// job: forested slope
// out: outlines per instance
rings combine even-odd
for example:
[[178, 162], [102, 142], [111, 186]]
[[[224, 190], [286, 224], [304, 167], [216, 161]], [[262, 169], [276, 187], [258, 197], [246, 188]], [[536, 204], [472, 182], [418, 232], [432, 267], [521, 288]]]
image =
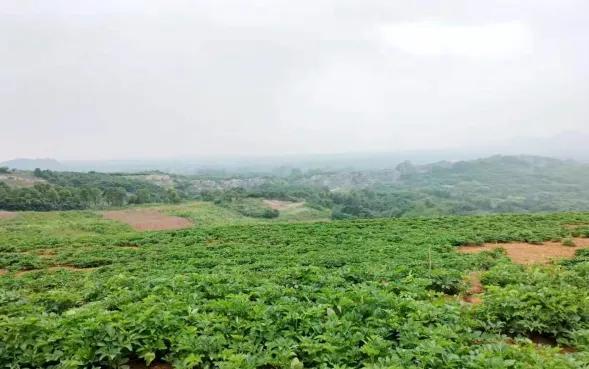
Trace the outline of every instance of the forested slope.
[[405, 161], [391, 169], [360, 171], [303, 170], [278, 168], [275, 172], [258, 174], [244, 173], [229, 174], [207, 173], [193, 176], [171, 175], [163, 173], [86, 173], [43, 171], [26, 172], [26, 179], [42, 181], [25, 188], [4, 185], [0, 174], [0, 210], [48, 210], [96, 208], [155, 202], [178, 202], [183, 199], [211, 201], [221, 206], [239, 211], [242, 215], [257, 217], [277, 217], [278, 213], [250, 199], [259, 198], [306, 202], [307, 206], [331, 211], [333, 219], [496, 213], [567, 211], [589, 210], [589, 165], [569, 161], [529, 156], [494, 156], [471, 161], [443, 162], [417, 166]]

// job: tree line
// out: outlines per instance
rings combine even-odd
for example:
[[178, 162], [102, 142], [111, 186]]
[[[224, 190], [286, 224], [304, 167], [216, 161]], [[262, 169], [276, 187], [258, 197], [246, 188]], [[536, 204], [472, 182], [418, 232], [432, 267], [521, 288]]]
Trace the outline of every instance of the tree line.
[[181, 195], [174, 189], [166, 189], [148, 182], [130, 178], [123, 175], [99, 173], [95, 172], [86, 173], [66, 172], [58, 172], [36, 169], [34, 173], [35, 177], [45, 180], [44, 182], [39, 182], [30, 187], [11, 187], [0, 181], [0, 209], [15, 211], [38, 211], [91, 209], [109, 207], [118, 207], [130, 204], [157, 203], [167, 202], [176, 203], [181, 201]]

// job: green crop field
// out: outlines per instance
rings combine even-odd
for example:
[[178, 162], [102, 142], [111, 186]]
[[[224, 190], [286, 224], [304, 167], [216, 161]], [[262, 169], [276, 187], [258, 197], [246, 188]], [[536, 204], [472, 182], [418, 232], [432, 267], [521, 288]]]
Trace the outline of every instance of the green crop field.
[[[304, 205], [292, 207], [280, 210], [278, 217], [273, 219], [255, 218], [246, 216], [232, 209], [216, 205], [210, 202], [196, 201], [183, 204], [171, 205], [149, 206], [149, 208], [153, 208], [171, 215], [181, 216], [189, 219], [199, 226], [209, 226], [262, 223], [274, 222], [321, 221], [328, 221], [330, 218], [330, 211], [326, 209], [318, 210]], [[265, 209], [261, 199], [247, 199], [258, 207]]]
[[[489, 242], [523, 241], [537, 244], [543, 241], [589, 236], [589, 214], [508, 215], [289, 223], [280, 219], [253, 220], [207, 202], [160, 207], [161, 211], [188, 217], [196, 221], [192, 229], [141, 233], [92, 212], [25, 213], [0, 222], [0, 368], [118, 368], [167, 362], [175, 368], [372, 368], [587, 368], [589, 363], [589, 252], [580, 249], [574, 259], [548, 265], [524, 266], [513, 264], [500, 250], [478, 254], [457, 254], [456, 246]], [[479, 272], [484, 286], [480, 304], [464, 303], [471, 272]], [[293, 219], [324, 220], [320, 213], [307, 217]], [[531, 340], [540, 338], [552, 345], [538, 345]]]
[[553, 1], [464, 0], [276, 1], [171, 0], [167, 1], [0, 0], [0, 369], [589, 369], [589, 56], [589, 0]]

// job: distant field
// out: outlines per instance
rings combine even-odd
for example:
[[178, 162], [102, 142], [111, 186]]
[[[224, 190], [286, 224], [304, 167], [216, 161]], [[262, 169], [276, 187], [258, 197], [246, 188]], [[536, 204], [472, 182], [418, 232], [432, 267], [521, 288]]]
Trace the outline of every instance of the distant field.
[[[287, 207], [280, 209], [278, 218], [272, 219], [253, 218], [245, 216], [234, 210], [219, 206], [211, 202], [198, 202], [193, 202], [175, 205], [165, 205], [154, 207], [159, 211], [168, 214], [183, 217], [192, 220], [196, 226], [216, 226], [232, 224], [274, 223], [277, 222], [303, 222], [326, 221], [330, 221], [330, 211], [326, 209], [322, 210], [313, 209], [298, 202], [296, 206]], [[260, 206], [265, 206], [262, 199], [251, 199], [259, 203]]]
[[128, 210], [116, 210], [106, 211], [102, 213], [105, 219], [117, 221], [128, 224], [134, 229], [140, 231], [146, 231], [169, 230], [190, 228], [194, 225], [189, 219], [181, 217], [166, 215], [156, 210], [144, 209], [132, 209]]
[[[296, 214], [284, 213], [284, 219], [251, 219], [210, 203], [135, 207], [184, 216], [195, 222], [191, 229], [142, 233], [121, 222], [109, 220], [94, 212], [23, 213], [9, 219], [0, 219], [0, 362], [11, 368], [145, 368], [151, 363], [152, 367], [201, 368], [582, 368], [589, 362], [589, 251], [569, 242], [589, 237], [589, 213], [363, 220], [323, 222], [298, 221], [302, 211], [306, 220], [321, 220], [318, 214], [294, 204], [279, 204], [297, 210]], [[567, 254], [547, 264], [519, 266], [499, 246], [507, 242], [525, 244], [529, 253], [542, 253], [543, 247], [561, 247]], [[498, 249], [466, 254], [457, 252], [460, 246], [498, 244]]]
[[0, 173], [0, 182], [3, 182], [9, 186], [14, 187], [31, 187], [37, 183], [42, 183], [47, 182], [40, 178], [35, 177], [32, 172], [20, 171], [13, 173]]

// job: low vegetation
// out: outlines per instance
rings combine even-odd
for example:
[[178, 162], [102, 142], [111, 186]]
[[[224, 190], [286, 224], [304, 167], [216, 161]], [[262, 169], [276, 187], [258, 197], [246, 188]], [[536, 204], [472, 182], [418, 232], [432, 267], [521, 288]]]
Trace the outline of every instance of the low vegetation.
[[307, 207], [330, 212], [332, 219], [344, 219], [509, 213], [524, 213], [589, 210], [589, 165], [547, 158], [520, 156], [496, 156], [484, 159], [460, 162], [442, 162], [418, 166], [407, 162], [399, 164], [393, 169], [355, 171], [345, 170], [285, 170], [281, 168], [271, 173], [237, 173], [226, 175], [212, 173], [193, 176], [164, 174], [159, 172], [109, 174], [92, 172], [84, 173], [46, 171], [21, 172], [20, 176], [25, 186], [18, 186], [19, 181], [3, 182], [0, 175], [0, 210], [44, 210], [98, 209], [150, 203], [176, 203], [194, 200], [209, 201], [248, 217], [272, 219], [280, 217], [280, 210], [268, 206], [262, 200], [269, 199], [305, 203]]
[[[468, 255], [456, 252], [458, 246], [488, 243], [523, 242], [529, 243], [589, 237], [589, 213], [512, 215], [285, 223], [278, 220], [246, 217], [233, 210], [207, 202], [159, 207], [160, 211], [193, 214], [193, 219], [218, 211], [218, 222], [196, 224], [192, 229], [138, 233], [128, 226], [90, 212], [25, 213], [0, 222], [0, 361], [10, 368], [117, 368], [166, 362], [177, 368], [584, 368], [589, 361], [589, 253], [579, 248], [573, 258], [544, 265], [523, 266], [512, 263], [501, 249]], [[485, 285], [478, 304], [465, 303], [474, 271]], [[539, 338], [552, 345], [537, 345]]]

